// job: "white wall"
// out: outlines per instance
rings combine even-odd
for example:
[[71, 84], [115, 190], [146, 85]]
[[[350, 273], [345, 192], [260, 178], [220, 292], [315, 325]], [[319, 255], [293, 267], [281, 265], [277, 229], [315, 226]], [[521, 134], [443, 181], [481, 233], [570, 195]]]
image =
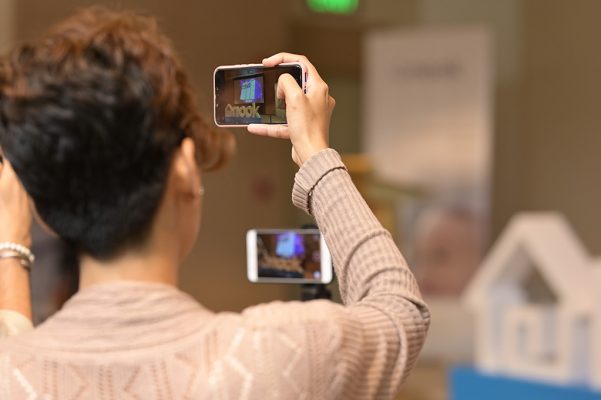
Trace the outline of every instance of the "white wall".
[[494, 31], [495, 40], [494, 51], [496, 55], [498, 79], [503, 81], [514, 78], [518, 75], [520, 66], [521, 12], [521, 0], [455, 0], [451, 2], [444, 0], [421, 0], [419, 4], [419, 13], [420, 23], [428, 25], [452, 25], [457, 24], [461, 25], [468, 24], [486, 25]]

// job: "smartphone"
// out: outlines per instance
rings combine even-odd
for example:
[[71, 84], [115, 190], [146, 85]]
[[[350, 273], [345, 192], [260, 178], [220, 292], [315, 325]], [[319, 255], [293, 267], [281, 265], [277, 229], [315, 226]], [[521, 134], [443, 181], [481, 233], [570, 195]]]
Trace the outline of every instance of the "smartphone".
[[277, 83], [280, 75], [287, 73], [292, 76], [303, 90], [305, 90], [306, 74], [305, 67], [299, 63], [286, 63], [273, 67], [266, 67], [261, 64], [222, 66], [216, 68], [214, 72], [214, 118], [216, 126], [225, 127], [243, 127], [252, 123], [271, 124], [287, 124], [285, 101], [277, 98]]
[[247, 275], [250, 282], [316, 283], [326, 284], [332, 282], [332, 266], [331, 257], [323, 237], [317, 229], [255, 229], [247, 232]]

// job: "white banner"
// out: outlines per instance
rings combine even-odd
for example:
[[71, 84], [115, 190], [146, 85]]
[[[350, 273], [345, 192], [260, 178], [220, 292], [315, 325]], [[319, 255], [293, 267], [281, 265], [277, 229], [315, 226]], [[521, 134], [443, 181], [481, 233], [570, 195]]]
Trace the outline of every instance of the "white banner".
[[418, 185], [437, 192], [459, 187], [478, 191], [488, 185], [490, 173], [490, 151], [492, 139], [492, 71], [490, 35], [487, 30], [474, 27], [461, 28], [402, 30], [376, 32], [369, 35], [365, 47], [364, 128], [365, 148], [373, 161], [378, 176], [392, 183]]

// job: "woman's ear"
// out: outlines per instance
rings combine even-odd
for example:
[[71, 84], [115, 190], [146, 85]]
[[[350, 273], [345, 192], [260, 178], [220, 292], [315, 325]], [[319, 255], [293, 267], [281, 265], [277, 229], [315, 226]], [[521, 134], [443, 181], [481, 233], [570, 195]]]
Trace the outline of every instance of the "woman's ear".
[[195, 154], [196, 148], [194, 141], [190, 138], [184, 138], [177, 151], [175, 152], [172, 167], [172, 172], [176, 182], [177, 188], [185, 193], [196, 197], [199, 192], [200, 182], [200, 174]]

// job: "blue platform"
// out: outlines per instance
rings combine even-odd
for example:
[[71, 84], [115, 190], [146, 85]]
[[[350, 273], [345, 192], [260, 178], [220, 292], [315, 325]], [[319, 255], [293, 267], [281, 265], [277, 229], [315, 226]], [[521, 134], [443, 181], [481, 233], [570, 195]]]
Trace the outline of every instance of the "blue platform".
[[449, 378], [450, 395], [449, 400], [570, 400], [601, 400], [601, 392], [593, 391], [584, 387], [577, 387], [559, 386], [533, 381], [500, 376], [483, 374], [472, 367], [464, 366], [459, 366], [452, 368]]

